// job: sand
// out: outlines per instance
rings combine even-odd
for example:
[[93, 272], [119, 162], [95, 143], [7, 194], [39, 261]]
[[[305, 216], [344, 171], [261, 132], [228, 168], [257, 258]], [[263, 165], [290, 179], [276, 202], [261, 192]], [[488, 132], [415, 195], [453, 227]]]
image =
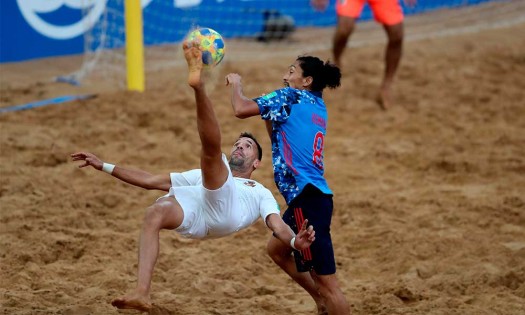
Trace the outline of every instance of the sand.
[[[326, 177], [334, 192], [335, 209], [332, 228], [340, 284], [355, 314], [436, 314], [525, 315], [525, 57], [524, 24], [475, 32], [408, 41], [395, 87], [395, 107], [382, 112], [373, 100], [381, 78], [383, 42], [355, 47], [345, 54], [342, 88], [324, 93], [330, 116], [326, 145]], [[193, 96], [182, 71], [164, 71], [148, 77], [148, 90], [144, 93], [120, 91], [105, 84], [77, 87], [51, 82], [52, 77], [78, 68], [79, 56], [1, 65], [1, 107], [65, 95], [97, 92], [97, 98], [0, 115], [0, 309], [3, 314], [118, 314], [109, 302], [135, 285], [138, 234], [145, 208], [163, 193], [133, 187], [92, 169], [78, 169], [68, 156], [79, 149], [93, 152], [106, 161], [159, 173], [197, 168], [199, 153]], [[169, 230], [161, 233], [161, 249], [152, 284], [153, 314], [250, 314], [265, 315], [314, 314], [314, 301], [273, 264], [264, 249], [271, 232], [260, 221], [252, 227], [223, 239], [203, 241], [185, 240]], [[256, 179], [272, 190], [284, 210], [285, 205], [273, 182], [269, 144], [261, 119], [238, 120], [232, 116], [228, 91], [221, 78], [230, 71], [240, 72], [245, 83], [245, 94], [252, 96], [280, 87], [282, 73], [295, 58], [295, 54], [254, 61], [227, 61], [215, 71], [211, 92], [222, 127], [225, 152], [240, 131], [249, 130], [259, 137], [265, 149], [262, 168], [254, 173]], [[329, 49], [317, 53], [324, 58], [329, 57]]]

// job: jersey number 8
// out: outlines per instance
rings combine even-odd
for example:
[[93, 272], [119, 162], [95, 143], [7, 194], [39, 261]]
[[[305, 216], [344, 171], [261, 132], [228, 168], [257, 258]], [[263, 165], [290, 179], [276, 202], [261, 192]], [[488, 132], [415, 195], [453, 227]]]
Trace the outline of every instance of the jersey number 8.
[[313, 144], [313, 154], [312, 161], [313, 163], [318, 169], [323, 170], [324, 168], [323, 160], [324, 138], [324, 134], [320, 131], [316, 133]]

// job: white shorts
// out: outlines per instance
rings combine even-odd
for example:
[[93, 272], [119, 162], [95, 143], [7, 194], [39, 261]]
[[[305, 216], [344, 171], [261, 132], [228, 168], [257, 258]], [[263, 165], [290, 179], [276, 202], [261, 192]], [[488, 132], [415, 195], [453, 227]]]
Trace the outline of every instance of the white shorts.
[[191, 186], [171, 187], [168, 196], [174, 196], [183, 209], [184, 216], [182, 224], [175, 230], [183, 236], [189, 238], [197, 239], [208, 238], [216, 238], [230, 234], [239, 230], [242, 225], [242, 214], [238, 200], [236, 185], [224, 155], [223, 160], [228, 167], [228, 177], [223, 186], [216, 190], [209, 190], [201, 185], [197, 186]]

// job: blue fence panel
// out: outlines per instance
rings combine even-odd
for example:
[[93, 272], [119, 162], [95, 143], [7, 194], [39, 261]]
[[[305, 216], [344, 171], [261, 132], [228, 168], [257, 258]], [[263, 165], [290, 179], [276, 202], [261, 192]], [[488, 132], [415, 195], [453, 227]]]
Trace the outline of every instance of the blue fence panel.
[[[109, 36], [121, 39], [113, 42], [110, 47], [122, 46], [124, 42], [122, 4], [123, 0], [116, 5], [117, 1], [109, 0], [99, 0], [55, 1], [0, 0], [0, 63], [22, 61], [36, 58], [83, 53], [84, 49], [84, 33], [93, 29], [97, 32], [97, 22], [100, 23], [101, 17], [111, 9], [120, 13], [120, 19], [116, 19], [117, 27], [110, 29], [100, 29], [106, 32], [115, 32]], [[264, 24], [264, 12], [270, 9], [292, 17], [296, 26], [335, 26], [335, 0], [331, 0], [331, 4], [325, 12], [320, 13], [311, 8], [308, 0], [204, 0], [196, 5], [185, 8], [176, 8], [177, 0], [142, 0], [144, 8], [145, 41], [146, 45], [180, 41], [184, 35], [192, 26], [199, 25], [217, 29], [226, 38], [234, 36], [253, 36], [262, 31]], [[498, 0], [419, 0], [414, 8], [405, 7], [405, 14], [415, 14], [442, 8], [452, 8], [460, 6], [471, 5]], [[180, 31], [168, 33], [158, 32], [156, 27], [150, 28], [148, 24], [157, 22], [160, 13], [170, 17], [169, 27]], [[365, 7], [360, 20], [365, 20], [373, 18], [369, 8]], [[233, 21], [225, 24], [225, 20]], [[96, 47], [97, 43], [91, 44]]]

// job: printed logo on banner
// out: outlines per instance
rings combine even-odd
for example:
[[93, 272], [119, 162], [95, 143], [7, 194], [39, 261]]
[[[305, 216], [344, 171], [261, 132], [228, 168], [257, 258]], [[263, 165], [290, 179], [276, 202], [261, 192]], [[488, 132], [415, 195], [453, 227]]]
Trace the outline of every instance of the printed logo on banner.
[[[82, 34], [93, 26], [97, 22], [104, 11], [107, 0], [49, 0], [45, 1], [39, 0], [17, 0], [17, 3], [24, 18], [32, 28], [41, 34], [50, 38], [64, 40], [73, 38]], [[44, 20], [39, 14], [49, 13], [60, 9], [63, 5], [72, 9], [83, 10], [89, 10], [87, 14], [80, 20], [70, 25], [55, 25]]]
[[[102, 15], [109, 0], [17, 0], [18, 6], [24, 18], [31, 27], [39, 33], [52, 39], [63, 40], [71, 39], [80, 35], [92, 28]], [[69, 25], [56, 25], [45, 20], [40, 15], [50, 13], [60, 9], [63, 5], [71, 9], [78, 10], [85, 10], [87, 13], [78, 21]], [[203, 0], [172, 0], [174, 8], [187, 8], [197, 6], [201, 4]], [[141, 4], [142, 8], [147, 7], [153, 0], [141, 0]], [[226, 0], [217, 0], [217, 3], [221, 3]], [[254, 0], [240, 0], [244, 2]]]

